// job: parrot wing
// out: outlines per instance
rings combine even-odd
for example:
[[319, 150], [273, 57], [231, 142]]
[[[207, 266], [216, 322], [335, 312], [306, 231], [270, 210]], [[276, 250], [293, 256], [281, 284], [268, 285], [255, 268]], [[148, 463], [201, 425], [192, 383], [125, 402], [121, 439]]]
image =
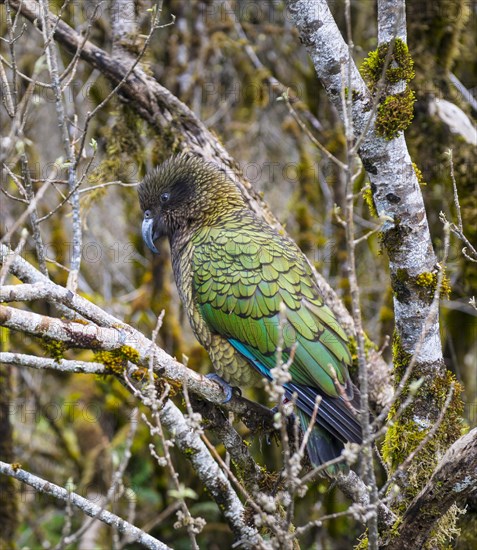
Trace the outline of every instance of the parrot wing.
[[194, 301], [209, 328], [224, 337], [266, 378], [271, 378], [270, 372], [277, 364], [276, 348], [282, 347], [282, 362], [287, 361], [293, 352], [293, 359], [289, 370], [292, 380], [284, 386], [289, 399], [295, 394], [298, 408], [310, 416], [314, 410], [316, 394], [323, 396], [316, 422], [341, 441], [361, 442], [361, 428], [334, 384], [332, 371], [351, 399], [354, 393], [348, 372], [351, 359], [345, 334], [330, 309], [326, 306], [309, 267], [302, 254], [293, 242], [281, 236], [269, 227], [252, 218], [243, 220], [241, 225], [229, 227], [209, 227], [195, 238], [192, 262]]

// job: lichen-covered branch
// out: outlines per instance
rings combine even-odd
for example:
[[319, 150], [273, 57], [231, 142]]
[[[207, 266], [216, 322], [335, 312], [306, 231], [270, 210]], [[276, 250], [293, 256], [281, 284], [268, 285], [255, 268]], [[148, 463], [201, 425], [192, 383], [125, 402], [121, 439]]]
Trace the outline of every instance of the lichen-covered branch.
[[247, 445], [243, 440], [240, 434], [236, 431], [223, 411], [207, 401], [195, 398], [190, 400], [194, 411], [199, 412], [206, 421], [205, 428], [212, 429], [216, 437], [222, 442], [229, 453], [232, 462], [237, 472], [237, 476], [244, 487], [250, 491], [253, 489], [257, 490], [266, 480], [266, 476], [263, 470], [254, 460]]
[[210, 453], [198, 434], [192, 430], [185, 420], [183, 415], [169, 399], [160, 413], [161, 421], [168, 429], [178, 447], [188, 459], [225, 516], [235, 535], [237, 543], [246, 547], [259, 548], [261, 539], [254, 528], [246, 525], [243, 516], [244, 508], [224, 473], [216, 462], [210, 459]]
[[[402, 513], [431, 476], [438, 459], [459, 436], [462, 405], [460, 398], [461, 388], [445, 370], [440, 339], [438, 308], [439, 293], [444, 295], [450, 290], [443, 267], [439, 264], [433, 249], [424, 203], [417, 175], [409, 154], [403, 132], [412, 121], [414, 95], [408, 84], [414, 76], [413, 63], [406, 45], [405, 1], [382, 0], [378, 4], [378, 47], [362, 64], [362, 75], [349, 55], [349, 46], [343, 38], [325, 0], [287, 0], [288, 9], [312, 60], [317, 74], [329, 98], [348, 128], [351, 122], [354, 133], [352, 148], [359, 155], [370, 180], [372, 209], [385, 222], [382, 228], [381, 241], [388, 254], [395, 315], [395, 332], [393, 349], [396, 385], [400, 382], [409, 366], [412, 371], [406, 386], [419, 380], [421, 385], [401, 418], [389, 426], [382, 454], [393, 471], [425, 438], [439, 418], [449, 388], [455, 383], [455, 392], [442, 422], [433, 438], [417, 455], [412, 466], [398, 480], [399, 489], [393, 507]], [[391, 416], [398, 410], [399, 399], [391, 409]], [[343, 105], [350, 107], [350, 117]]]
[[[370, 179], [374, 203], [379, 215], [388, 219], [382, 228], [383, 242], [389, 256], [392, 281], [396, 296], [394, 300], [396, 327], [401, 336], [404, 349], [412, 355], [430, 306], [430, 301], [422, 298], [422, 294], [416, 291], [417, 284], [414, 279], [423, 272], [435, 273], [437, 261], [432, 246], [424, 204], [415, 172], [402, 133], [393, 139], [378, 136], [372, 122], [358, 152]], [[317, 73], [333, 105], [343, 115], [341, 91], [347, 87], [347, 74], [351, 75], [353, 100], [352, 105], [353, 128], [356, 140], [366, 126], [373, 101], [371, 93], [354, 63], [349, 63], [348, 48], [325, 1], [289, 0], [287, 4], [293, 20], [313, 62]], [[440, 369], [442, 357], [437, 320], [429, 330], [419, 351], [419, 361], [434, 364]], [[408, 284], [398, 285], [398, 270], [403, 271], [409, 276]]]
[[40, 493], [44, 493], [64, 502], [69, 502], [89, 516], [95, 517], [106, 524], [112, 526], [122, 534], [127, 535], [131, 540], [140, 544], [144, 547], [153, 550], [170, 550], [170, 547], [114, 514], [108, 511], [104, 510], [99, 506], [75, 493], [46, 480], [32, 474], [22, 469], [20, 465], [11, 465], [4, 462], [0, 461], [0, 473], [20, 481], [32, 487]]
[[0, 364], [25, 367], [41, 370], [57, 370], [66, 373], [73, 373], [94, 374], [103, 375], [108, 373], [105, 366], [101, 363], [73, 360], [58, 359], [56, 360], [51, 358], [34, 356], [25, 354], [9, 352], [0, 352]]
[[7, 328], [44, 339], [59, 341], [69, 347], [98, 350], [100, 349], [108, 351], [115, 350], [126, 344], [126, 333], [119, 330], [97, 326], [93, 324], [85, 324], [80, 322], [66, 321], [7, 306], [0, 305], [0, 325]]
[[[214, 382], [179, 363], [138, 331], [103, 311], [98, 306], [45, 278], [48, 285], [43, 284], [4, 286], [0, 292], [0, 301], [40, 299], [56, 300], [90, 320], [97, 320], [97, 324], [53, 318], [12, 307], [0, 305], [0, 325], [35, 336], [62, 343], [63, 347], [84, 348], [98, 351], [115, 352], [115, 358], [105, 356], [107, 368], [100, 373], [121, 374], [128, 360], [141, 367], [148, 368], [152, 354], [154, 358], [154, 369], [157, 374], [180, 385], [186, 382], [188, 390], [216, 405], [223, 404], [223, 390]], [[223, 407], [240, 415], [244, 422], [254, 431], [260, 429], [273, 430], [273, 414], [267, 408], [236, 395]], [[47, 358], [26, 359], [32, 357], [16, 354], [2, 355], [4, 362], [37, 368], [55, 368], [59, 370], [90, 373], [96, 372], [97, 363], [71, 361], [65, 360], [58, 356], [48, 364]], [[12, 266], [18, 268], [18, 263], [30, 265], [18, 257]], [[31, 265], [26, 274], [32, 276]], [[22, 279], [22, 274], [17, 270], [17, 275]], [[3, 259], [0, 252], [0, 264]]]
[[[338, 484], [343, 493], [354, 502], [360, 505], [365, 509], [369, 506], [370, 498], [368, 489], [361, 478], [357, 476], [356, 472], [351, 471], [348, 475], [339, 474], [338, 479]], [[377, 514], [378, 526], [384, 528], [389, 528], [397, 521], [397, 516], [385, 505], [380, 501], [377, 506]]]

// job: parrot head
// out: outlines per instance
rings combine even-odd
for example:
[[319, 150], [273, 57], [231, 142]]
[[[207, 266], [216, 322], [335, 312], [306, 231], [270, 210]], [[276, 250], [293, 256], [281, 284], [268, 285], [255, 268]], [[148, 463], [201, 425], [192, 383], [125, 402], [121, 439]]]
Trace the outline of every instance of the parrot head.
[[186, 232], [198, 227], [212, 223], [221, 215], [230, 209], [243, 208], [245, 204], [238, 188], [220, 167], [197, 156], [183, 154], [171, 158], [147, 174], [138, 189], [139, 200], [144, 216], [142, 224], [142, 235], [145, 243], [152, 252], [159, 253], [154, 242], [166, 235], [171, 241], [178, 232]]

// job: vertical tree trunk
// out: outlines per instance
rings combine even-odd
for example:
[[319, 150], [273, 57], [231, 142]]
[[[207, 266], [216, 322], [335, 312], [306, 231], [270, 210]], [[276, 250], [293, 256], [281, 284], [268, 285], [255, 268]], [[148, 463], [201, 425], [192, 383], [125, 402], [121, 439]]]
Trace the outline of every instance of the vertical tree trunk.
[[[461, 434], [462, 402], [460, 398], [461, 389], [445, 368], [441, 345], [438, 310], [434, 301], [440, 271], [445, 268], [439, 264], [433, 249], [426, 211], [417, 175], [402, 131], [412, 119], [413, 97], [407, 85], [413, 76], [413, 65], [406, 46], [405, 4], [403, 0], [381, 0], [378, 4], [378, 36], [380, 47], [368, 61], [374, 77], [364, 80], [350, 56], [350, 50], [324, 0], [288, 0], [287, 6], [331, 103], [335, 106], [346, 125], [347, 119], [342, 97], [350, 92], [352, 98], [351, 117], [355, 140], [361, 140], [357, 151], [370, 180], [373, 203], [379, 216], [386, 219], [382, 231], [382, 243], [388, 255], [394, 300], [395, 330], [393, 347], [395, 379], [398, 384], [411, 366], [412, 373], [402, 394], [408, 396], [410, 383], [419, 381], [420, 387], [415, 393], [413, 401], [399, 420], [393, 423], [387, 433], [382, 452], [392, 471], [396, 470], [427, 435], [439, 418], [447, 396], [452, 387], [454, 393], [437, 432], [418, 454], [412, 465], [395, 480], [400, 492], [393, 506], [402, 512], [430, 477], [440, 456]], [[450, 291], [444, 275], [441, 295]], [[390, 411], [392, 416], [402, 401], [401, 396]], [[405, 111], [409, 111], [408, 121], [398, 119]], [[373, 101], [380, 102], [373, 116]]]

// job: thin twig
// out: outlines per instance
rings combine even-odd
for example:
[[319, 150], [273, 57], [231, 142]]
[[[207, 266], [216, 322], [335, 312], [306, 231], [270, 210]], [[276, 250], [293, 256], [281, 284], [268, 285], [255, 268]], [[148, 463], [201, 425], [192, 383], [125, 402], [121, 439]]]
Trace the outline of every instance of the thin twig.
[[463, 227], [461, 211], [459, 199], [458, 194], [457, 186], [454, 169], [453, 154], [453, 150], [449, 148], [448, 153], [451, 179], [453, 187], [454, 200], [454, 204], [456, 209], [456, 213], [458, 222], [457, 226], [460, 232], [463, 232]]
[[96, 115], [98, 111], [102, 109], [121, 88], [126, 82], [144, 55], [155, 31], [168, 26], [174, 24], [176, 16], [172, 15], [172, 22], [163, 25], [159, 25], [159, 21], [161, 13], [161, 9], [158, 9], [153, 16], [151, 23], [150, 30], [140, 51], [136, 58], [122, 78], [101, 103], [96, 106], [91, 112], [88, 112], [82, 133], [82, 137], [76, 158], [79, 162], [83, 150], [90, 121]]
[[[49, 277], [45, 259], [45, 250], [39, 226], [38, 214], [35, 201], [34, 206], [30, 213], [30, 220], [32, 228], [32, 234], [35, 244], [38, 261], [40, 270], [45, 276]], [[33, 202], [35, 197], [31, 180], [28, 162], [26, 155], [22, 154], [21, 158], [24, 186], [27, 196], [27, 200], [31, 203]]]
[[16, 114], [17, 102], [18, 94], [17, 71], [17, 67], [15, 50], [14, 45], [16, 40], [14, 34], [16, 26], [18, 19], [18, 11], [16, 14], [14, 22], [11, 17], [11, 11], [10, 2], [6, 0], [5, 4], [6, 6], [6, 16], [8, 33], [9, 37], [8, 41], [10, 50], [11, 61], [12, 79], [13, 96], [12, 97], [13, 109], [13, 113]]
[[[56, 27], [61, 19], [58, 15], [54, 26], [50, 26], [50, 17], [47, 0], [40, 0], [40, 15], [42, 31], [44, 40], [46, 57], [55, 96], [55, 104], [57, 116], [62, 138], [64, 150], [68, 165], [68, 185], [70, 190], [74, 190], [76, 186], [76, 173], [77, 161], [74, 155], [73, 149], [68, 130], [65, 109], [63, 101], [61, 85], [58, 68], [58, 62], [53, 38]], [[72, 217], [72, 249], [70, 269], [67, 287], [71, 290], [76, 290], [78, 282], [78, 277], [81, 261], [82, 232], [79, 199], [79, 195], [76, 190], [71, 197], [73, 214]]]
[[90, 192], [98, 189], [105, 188], [109, 186], [134, 187], [135, 187], [139, 186], [141, 182], [125, 183], [121, 181], [117, 181], [105, 182], [105, 183], [92, 186], [82, 189], [78, 192], [81, 194]]
[[112, 477], [112, 482], [97, 514], [91, 517], [88, 521], [84, 522], [78, 530], [65, 538], [64, 543], [69, 545], [79, 541], [83, 535], [93, 524], [98, 518], [102, 511], [106, 510], [107, 507], [117, 495], [120, 489], [123, 485], [123, 480], [126, 468], [132, 455], [131, 450], [138, 423], [138, 409], [134, 408], [131, 412], [130, 419], [131, 417], [130, 425], [124, 448], [123, 456], [118, 465]]
[[322, 152], [324, 156], [330, 160], [341, 169], [344, 170], [347, 166], [331, 153], [310, 131], [306, 125], [301, 119], [297, 112], [291, 103], [287, 93], [284, 93], [281, 97], [283, 98], [290, 114], [296, 121], [300, 127], [314, 145]]
[[360, 391], [360, 415], [363, 437], [364, 479], [369, 491], [369, 503], [366, 508], [366, 512], [368, 531], [368, 542], [370, 550], [378, 550], [378, 490], [374, 470], [372, 444], [366, 444], [371, 435], [367, 362], [366, 357], [364, 333], [362, 322], [360, 299], [360, 290], [357, 277], [355, 252], [354, 219], [353, 215], [354, 209], [353, 195], [354, 183], [357, 176], [354, 171], [356, 153], [353, 148], [354, 130], [352, 111], [352, 83], [351, 70], [354, 47], [351, 28], [351, 15], [350, 0], [345, 0], [345, 14], [348, 50], [348, 57], [347, 70], [342, 81], [347, 81], [348, 95], [342, 87], [343, 112], [345, 116], [345, 124], [347, 163], [345, 171], [346, 185], [346, 208], [345, 212], [346, 228], [346, 244], [348, 256], [348, 266], [350, 290], [352, 305], [352, 313], [355, 325], [358, 356]]

